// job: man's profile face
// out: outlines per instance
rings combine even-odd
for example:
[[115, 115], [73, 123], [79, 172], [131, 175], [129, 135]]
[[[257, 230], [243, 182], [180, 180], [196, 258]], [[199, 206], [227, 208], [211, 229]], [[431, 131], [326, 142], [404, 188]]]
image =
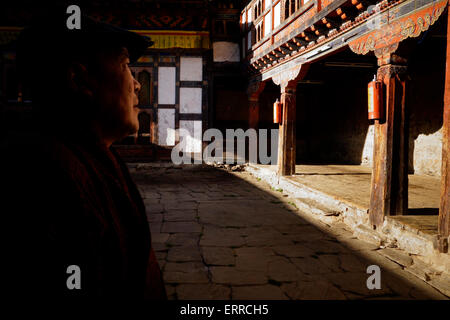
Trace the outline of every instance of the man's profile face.
[[100, 108], [99, 120], [101, 123], [101, 128], [106, 131], [104, 133], [117, 140], [121, 139], [138, 131], [139, 127], [138, 115], [139, 111], [138, 104], [138, 93], [141, 87], [138, 81], [135, 80], [128, 65], [130, 63], [127, 48], [123, 48], [111, 54], [102, 54], [100, 57], [99, 73], [97, 77], [96, 91], [93, 98], [97, 101]]

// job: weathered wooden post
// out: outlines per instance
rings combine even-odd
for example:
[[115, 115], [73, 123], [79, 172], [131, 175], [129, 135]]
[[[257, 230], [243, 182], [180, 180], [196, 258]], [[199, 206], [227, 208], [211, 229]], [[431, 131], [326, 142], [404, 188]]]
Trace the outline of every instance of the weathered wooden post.
[[300, 64], [289, 69], [285, 70], [272, 77], [274, 83], [280, 86], [281, 96], [280, 100], [283, 106], [282, 119], [279, 128], [278, 157], [278, 162], [277, 175], [282, 176], [291, 175], [295, 174], [296, 156], [296, 88], [298, 81], [304, 78], [310, 65], [302, 65]]
[[441, 179], [441, 187], [440, 202], [438, 226], [439, 235], [438, 238], [438, 247], [440, 252], [448, 252], [448, 238], [450, 234], [450, 159], [449, 155], [450, 139], [450, 37], [449, 39], [450, 31], [450, 15], [448, 15], [447, 34], [447, 47], [446, 70], [445, 80], [444, 103], [443, 121], [442, 156]]
[[291, 175], [295, 174], [296, 146], [296, 87], [297, 81], [291, 81], [281, 84], [281, 102], [283, 106], [282, 117], [282, 121], [279, 128], [279, 137], [278, 160], [278, 175]]
[[385, 119], [375, 120], [374, 150], [373, 165], [371, 181], [371, 193], [369, 215], [369, 219], [372, 226], [381, 226], [385, 215], [399, 215], [406, 214], [408, 207], [408, 133], [409, 130], [407, 110], [405, 102], [406, 86], [406, 72], [405, 59], [389, 54], [378, 59], [379, 68], [377, 74], [377, 79], [383, 81], [385, 88]]
[[[377, 78], [383, 81], [386, 89], [385, 100], [386, 117], [384, 121], [375, 120], [375, 129], [374, 160], [372, 174], [369, 220], [373, 227], [382, 225], [385, 215], [397, 215], [406, 213], [408, 201], [408, 178], [407, 174], [408, 154], [408, 122], [407, 109], [405, 104], [406, 76], [406, 61], [394, 55], [399, 46], [400, 42], [410, 37], [417, 37], [435, 23], [448, 5], [446, 0], [439, 0], [430, 3], [414, 11], [408, 17], [397, 19], [391, 17], [389, 12], [382, 13], [376, 22], [368, 33], [349, 42], [349, 47], [354, 53], [365, 55], [372, 50], [378, 59], [379, 68]], [[442, 173], [443, 171], [439, 230], [441, 237], [448, 237], [449, 228], [448, 171], [448, 120], [449, 116], [448, 107], [448, 83], [449, 73], [447, 64], [446, 103], [444, 114], [443, 160]], [[404, 24], [407, 20], [408, 27]]]

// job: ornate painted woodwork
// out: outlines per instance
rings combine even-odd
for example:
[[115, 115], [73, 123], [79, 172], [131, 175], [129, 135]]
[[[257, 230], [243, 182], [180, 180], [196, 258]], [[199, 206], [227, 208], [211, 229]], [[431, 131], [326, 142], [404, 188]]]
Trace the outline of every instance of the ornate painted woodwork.
[[[348, 16], [345, 21], [339, 17], [335, 18], [337, 8], [342, 8], [349, 11], [345, 1], [336, 0], [323, 7], [323, 2], [308, 2], [271, 33], [271, 37], [267, 37], [253, 46], [253, 50], [247, 58], [248, 62], [253, 65], [252, 71], [257, 78], [260, 73], [263, 80], [268, 78], [264, 73], [278, 73], [280, 69], [285, 69], [285, 64], [292, 62], [301, 64], [315, 61], [325, 54], [329, 54], [347, 45], [356, 53], [365, 54], [372, 50], [379, 58], [386, 57], [397, 49], [399, 42], [407, 38], [417, 36], [430, 27], [439, 17], [445, 8], [447, 0], [383, 0], [373, 7], [362, 6], [357, 16]], [[275, 59], [264, 60], [264, 57], [281, 47], [286, 48], [286, 44], [293, 41], [299, 47]], [[324, 29], [317, 35], [318, 28], [323, 27], [333, 28], [329, 30]], [[330, 17], [336, 23], [327, 26]], [[383, 64], [391, 63], [386, 59]], [[314, 4], [309, 8], [305, 8], [310, 4]], [[357, 8], [352, 6], [353, 11]], [[303, 43], [297, 42], [301, 39]]]
[[368, 22], [373, 30], [349, 43], [349, 48], [354, 52], [358, 54], [366, 54], [371, 51], [374, 51], [375, 55], [379, 58], [394, 52], [398, 47], [399, 42], [410, 37], [417, 37], [423, 32], [429, 29], [430, 26], [434, 24], [445, 9], [448, 0], [442, 0], [430, 3], [425, 7], [417, 10], [406, 16], [392, 21], [398, 13], [399, 8], [392, 9], [374, 17]]
[[150, 48], [153, 49], [185, 48], [202, 49], [210, 49], [210, 43], [209, 32], [205, 31], [170, 31], [160, 30], [162, 31], [154, 30], [131, 30], [139, 34], [150, 37], [154, 43]]

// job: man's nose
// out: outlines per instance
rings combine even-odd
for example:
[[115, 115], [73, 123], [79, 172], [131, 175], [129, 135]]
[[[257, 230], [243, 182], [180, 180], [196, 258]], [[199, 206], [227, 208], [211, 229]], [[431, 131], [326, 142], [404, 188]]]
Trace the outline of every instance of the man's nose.
[[134, 78], [133, 77], [134, 83], [134, 88], [136, 93], [138, 93], [141, 89], [141, 84]]

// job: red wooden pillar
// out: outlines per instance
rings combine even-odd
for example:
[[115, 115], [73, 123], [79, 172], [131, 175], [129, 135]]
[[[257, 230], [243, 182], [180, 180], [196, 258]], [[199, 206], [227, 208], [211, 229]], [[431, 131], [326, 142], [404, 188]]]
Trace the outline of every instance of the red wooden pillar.
[[249, 105], [249, 118], [248, 120], [249, 128], [257, 129], [259, 120], [259, 109], [260, 111], [259, 101], [257, 97], [250, 97], [248, 101]]
[[447, 53], [446, 68], [445, 83], [444, 102], [443, 123], [442, 156], [441, 179], [441, 189], [440, 202], [438, 226], [439, 236], [438, 247], [441, 252], [448, 252], [450, 229], [450, 156], [449, 152], [450, 140], [450, 37], [449, 39], [450, 31], [450, 15], [448, 15], [447, 36]]
[[286, 84], [281, 84], [281, 102], [283, 106], [282, 122], [279, 127], [278, 163], [278, 175], [286, 176], [295, 174], [296, 146], [296, 87], [297, 81], [290, 81]]
[[260, 111], [259, 97], [262, 92], [265, 88], [266, 82], [253, 82], [248, 86], [247, 90], [249, 111], [248, 122], [249, 128], [257, 129], [259, 120], [259, 109]]
[[373, 167], [371, 181], [371, 193], [369, 213], [369, 219], [372, 226], [378, 226], [382, 225], [385, 215], [401, 215], [406, 213], [408, 208], [408, 177], [407, 173], [408, 165], [408, 117], [406, 112], [405, 99], [406, 84], [405, 80], [406, 66], [393, 64], [393, 58], [385, 60], [380, 60], [379, 64], [386, 60], [388, 63], [380, 66], [378, 70], [377, 78], [383, 81], [385, 86], [385, 119], [375, 121], [374, 154]]

